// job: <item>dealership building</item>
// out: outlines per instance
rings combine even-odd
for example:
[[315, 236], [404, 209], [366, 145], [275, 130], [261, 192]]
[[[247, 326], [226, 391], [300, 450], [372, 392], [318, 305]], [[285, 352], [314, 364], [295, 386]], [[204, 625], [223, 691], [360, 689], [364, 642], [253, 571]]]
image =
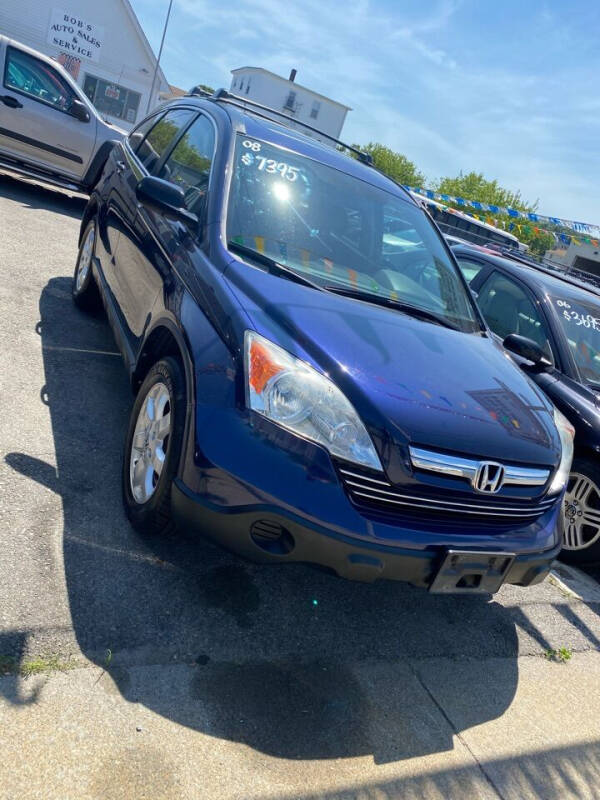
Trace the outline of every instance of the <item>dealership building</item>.
[[124, 129], [131, 129], [135, 123], [145, 116], [147, 108], [152, 109], [172, 94], [161, 68], [157, 70], [155, 79], [156, 58], [128, 0], [57, 0], [0, 0], [0, 33], [48, 55], [60, 62], [83, 89], [103, 117]]

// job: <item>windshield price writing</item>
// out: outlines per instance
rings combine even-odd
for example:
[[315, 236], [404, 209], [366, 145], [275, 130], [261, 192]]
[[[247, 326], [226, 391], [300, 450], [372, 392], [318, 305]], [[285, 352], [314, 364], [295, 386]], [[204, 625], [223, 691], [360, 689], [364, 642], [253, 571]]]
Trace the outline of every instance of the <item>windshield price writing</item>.
[[557, 300], [556, 305], [562, 309], [562, 315], [567, 321], [572, 322], [579, 326], [596, 330], [600, 330], [600, 319], [591, 314], [584, 314], [572, 309], [571, 304], [564, 300]]

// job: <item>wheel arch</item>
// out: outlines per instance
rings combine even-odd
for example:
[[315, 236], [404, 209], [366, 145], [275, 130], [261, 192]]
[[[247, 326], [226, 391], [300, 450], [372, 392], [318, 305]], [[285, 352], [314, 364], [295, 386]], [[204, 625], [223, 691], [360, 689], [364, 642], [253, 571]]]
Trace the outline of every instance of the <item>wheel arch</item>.
[[186, 392], [189, 403], [193, 398], [193, 370], [192, 361], [182, 333], [174, 321], [166, 317], [156, 321], [148, 331], [140, 350], [131, 374], [131, 381], [132, 389], [136, 393], [153, 364], [165, 356], [173, 356], [180, 361], [184, 369], [186, 384]]
[[188, 456], [189, 442], [193, 442], [194, 428], [194, 415], [192, 411], [195, 406], [195, 396], [193, 363], [182, 333], [174, 321], [167, 317], [163, 317], [155, 322], [147, 333], [131, 373], [131, 383], [132, 391], [136, 394], [152, 366], [163, 357], [170, 356], [175, 358], [182, 364], [186, 389], [186, 403], [187, 407], [184, 434], [184, 442], [180, 456], [177, 472], [179, 475]]
[[596, 460], [600, 466], [600, 444], [593, 444], [584, 440], [579, 440], [576, 435], [574, 443], [574, 459], [579, 458]]
[[95, 187], [99, 179], [113, 148], [119, 143], [119, 139], [111, 139], [103, 142], [98, 149], [92, 159], [81, 182], [84, 189], [89, 190]]
[[97, 214], [99, 209], [99, 199], [97, 195], [93, 194], [90, 198], [84, 210], [80, 226], [78, 241], [78, 245], [81, 245], [83, 235], [88, 224]]

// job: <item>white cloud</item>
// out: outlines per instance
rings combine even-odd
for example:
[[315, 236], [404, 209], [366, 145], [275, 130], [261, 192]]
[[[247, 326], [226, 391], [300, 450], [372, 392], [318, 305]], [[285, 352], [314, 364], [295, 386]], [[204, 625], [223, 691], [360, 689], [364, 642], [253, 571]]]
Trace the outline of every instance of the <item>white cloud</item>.
[[[472, 29], [473, 5], [446, 0], [427, 5], [416, 0], [403, 1], [363, 0], [349, 5], [337, 0], [289, 0], [283, 7], [280, 0], [238, 0], [232, 4], [216, 4], [211, 0], [177, 0], [164, 57], [169, 79], [186, 87], [196, 82], [228, 86], [231, 68], [247, 65], [261, 66], [286, 75], [291, 67], [299, 68], [298, 81], [353, 107], [346, 124], [345, 138], [354, 141], [380, 141], [406, 154], [430, 179], [475, 169], [530, 198], [541, 197], [540, 208], [557, 215], [600, 221], [600, 201], [596, 200], [599, 181], [600, 102], [592, 89], [598, 65], [589, 63], [597, 50], [590, 43], [588, 63], [582, 56], [581, 33], [563, 22], [558, 27], [549, 9], [523, 11], [513, 35], [525, 43], [531, 26], [530, 58], [513, 48], [512, 39], [495, 38], [491, 22], [485, 30]], [[154, 6], [151, 0], [136, 0], [136, 7], [145, 3]]]

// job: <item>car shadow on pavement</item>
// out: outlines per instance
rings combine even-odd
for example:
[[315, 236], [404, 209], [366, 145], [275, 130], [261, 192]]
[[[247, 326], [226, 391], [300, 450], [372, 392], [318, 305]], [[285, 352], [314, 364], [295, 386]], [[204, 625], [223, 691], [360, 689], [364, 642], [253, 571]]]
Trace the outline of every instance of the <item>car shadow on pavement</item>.
[[[103, 686], [180, 724], [286, 759], [313, 759], [371, 755], [380, 763], [452, 749], [454, 730], [436, 702], [427, 682], [428, 662], [444, 657], [446, 679], [455, 679], [457, 693], [465, 697], [464, 728], [501, 716], [513, 700], [518, 680], [516, 612], [484, 599], [435, 596], [410, 586], [392, 582], [350, 583], [305, 565], [261, 566], [246, 562], [185, 531], [172, 538], [145, 539], [132, 530], [122, 511], [120, 481], [122, 442], [132, 400], [128, 380], [104, 315], [84, 315], [71, 304], [71, 278], [57, 277], [50, 280], [40, 296], [40, 333], [46, 378], [39, 397], [50, 409], [57, 469], [24, 453], [10, 453], [5, 460], [17, 471], [53, 490], [62, 498], [64, 517], [63, 549], [66, 584], [74, 633], [83, 654], [98, 666]], [[499, 657], [499, 679], [492, 698], [483, 703], [477, 699], [483, 686], [467, 685], [461, 677], [464, 660]]]

